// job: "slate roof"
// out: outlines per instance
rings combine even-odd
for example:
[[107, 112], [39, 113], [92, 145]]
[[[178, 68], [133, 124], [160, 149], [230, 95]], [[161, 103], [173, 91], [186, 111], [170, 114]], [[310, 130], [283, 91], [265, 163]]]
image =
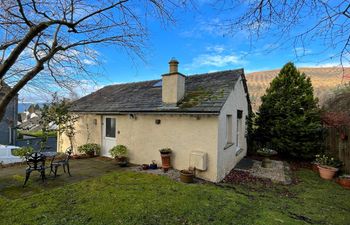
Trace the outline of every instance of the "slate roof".
[[185, 94], [184, 98], [178, 105], [178, 107], [165, 107], [162, 103], [162, 87], [155, 85], [162, 79], [141, 82], [121, 84], [107, 86], [91, 94], [81, 98], [73, 103], [70, 111], [75, 112], [113, 113], [144, 112], [165, 112], [198, 113], [219, 113], [229, 94], [232, 91], [237, 80], [242, 76], [244, 81], [244, 89], [248, 92], [246, 87], [243, 68], [236, 70], [232, 70], [210, 73], [186, 76], [185, 81]]

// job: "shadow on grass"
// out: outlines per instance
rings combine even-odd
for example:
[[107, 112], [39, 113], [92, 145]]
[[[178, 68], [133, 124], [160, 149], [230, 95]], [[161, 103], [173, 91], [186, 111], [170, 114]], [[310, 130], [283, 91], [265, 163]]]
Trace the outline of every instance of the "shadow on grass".
[[49, 175], [50, 169], [46, 170], [46, 179], [43, 183], [38, 172], [33, 171], [25, 187], [22, 186], [25, 178], [25, 165], [18, 165], [0, 169], [0, 195], [8, 199], [14, 199], [26, 197], [41, 192], [73, 183], [79, 182], [86, 179], [96, 177], [112, 171], [121, 170], [116, 164], [114, 160], [97, 157], [96, 158], [73, 160], [70, 161], [71, 172], [72, 176], [70, 177], [68, 173], [64, 173], [62, 167], [59, 168], [58, 175], [55, 179], [54, 174]]

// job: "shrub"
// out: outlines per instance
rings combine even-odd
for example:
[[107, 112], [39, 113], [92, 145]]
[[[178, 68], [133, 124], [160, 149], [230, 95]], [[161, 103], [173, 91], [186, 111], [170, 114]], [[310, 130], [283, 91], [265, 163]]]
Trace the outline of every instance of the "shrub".
[[24, 146], [26, 147], [23, 147], [15, 149], [12, 150], [12, 154], [15, 156], [20, 156], [18, 157], [24, 158], [26, 154], [31, 153], [33, 153], [34, 150], [33, 147], [29, 146]]
[[172, 150], [169, 148], [164, 148], [159, 150], [161, 154], [168, 154], [172, 153]]
[[117, 145], [115, 146], [111, 149], [109, 151], [112, 156], [112, 157], [116, 158], [127, 157], [127, 152], [128, 150], [126, 146], [122, 145]]
[[254, 136], [261, 146], [266, 146], [275, 150], [283, 155], [291, 156], [299, 158], [311, 159], [322, 150], [323, 144], [323, 131], [320, 116], [320, 111], [317, 104], [317, 100], [313, 95], [313, 88], [310, 80], [304, 73], [300, 73], [296, 68], [293, 63], [287, 63], [281, 70], [277, 77], [271, 83], [266, 93], [262, 98], [262, 103], [257, 114], [256, 123], [257, 128], [254, 133]]
[[83, 153], [90, 155], [94, 154], [99, 155], [101, 150], [101, 146], [99, 144], [91, 143], [87, 143], [89, 144], [85, 144], [78, 147], [78, 152]]

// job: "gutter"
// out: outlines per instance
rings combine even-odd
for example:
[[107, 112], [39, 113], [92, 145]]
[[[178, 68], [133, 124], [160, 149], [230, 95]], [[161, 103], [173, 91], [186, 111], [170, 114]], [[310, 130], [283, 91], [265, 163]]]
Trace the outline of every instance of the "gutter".
[[108, 112], [90, 111], [86, 111], [82, 112], [78, 111], [70, 111], [73, 113], [89, 114], [104, 115], [121, 115], [136, 114], [155, 115], [169, 115], [167, 114], [176, 115], [218, 115], [221, 113], [219, 112], [176, 112], [172, 111], [166, 112], [156, 112], [138, 111], [119, 112]]

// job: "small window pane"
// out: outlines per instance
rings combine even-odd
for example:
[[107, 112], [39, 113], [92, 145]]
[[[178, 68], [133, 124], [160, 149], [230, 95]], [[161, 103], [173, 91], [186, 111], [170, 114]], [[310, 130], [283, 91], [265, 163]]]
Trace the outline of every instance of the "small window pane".
[[112, 138], [116, 137], [116, 122], [115, 118], [106, 118], [106, 137], [114, 137]]
[[227, 144], [232, 144], [233, 142], [233, 130], [232, 115], [227, 115], [226, 118], [226, 140]]

